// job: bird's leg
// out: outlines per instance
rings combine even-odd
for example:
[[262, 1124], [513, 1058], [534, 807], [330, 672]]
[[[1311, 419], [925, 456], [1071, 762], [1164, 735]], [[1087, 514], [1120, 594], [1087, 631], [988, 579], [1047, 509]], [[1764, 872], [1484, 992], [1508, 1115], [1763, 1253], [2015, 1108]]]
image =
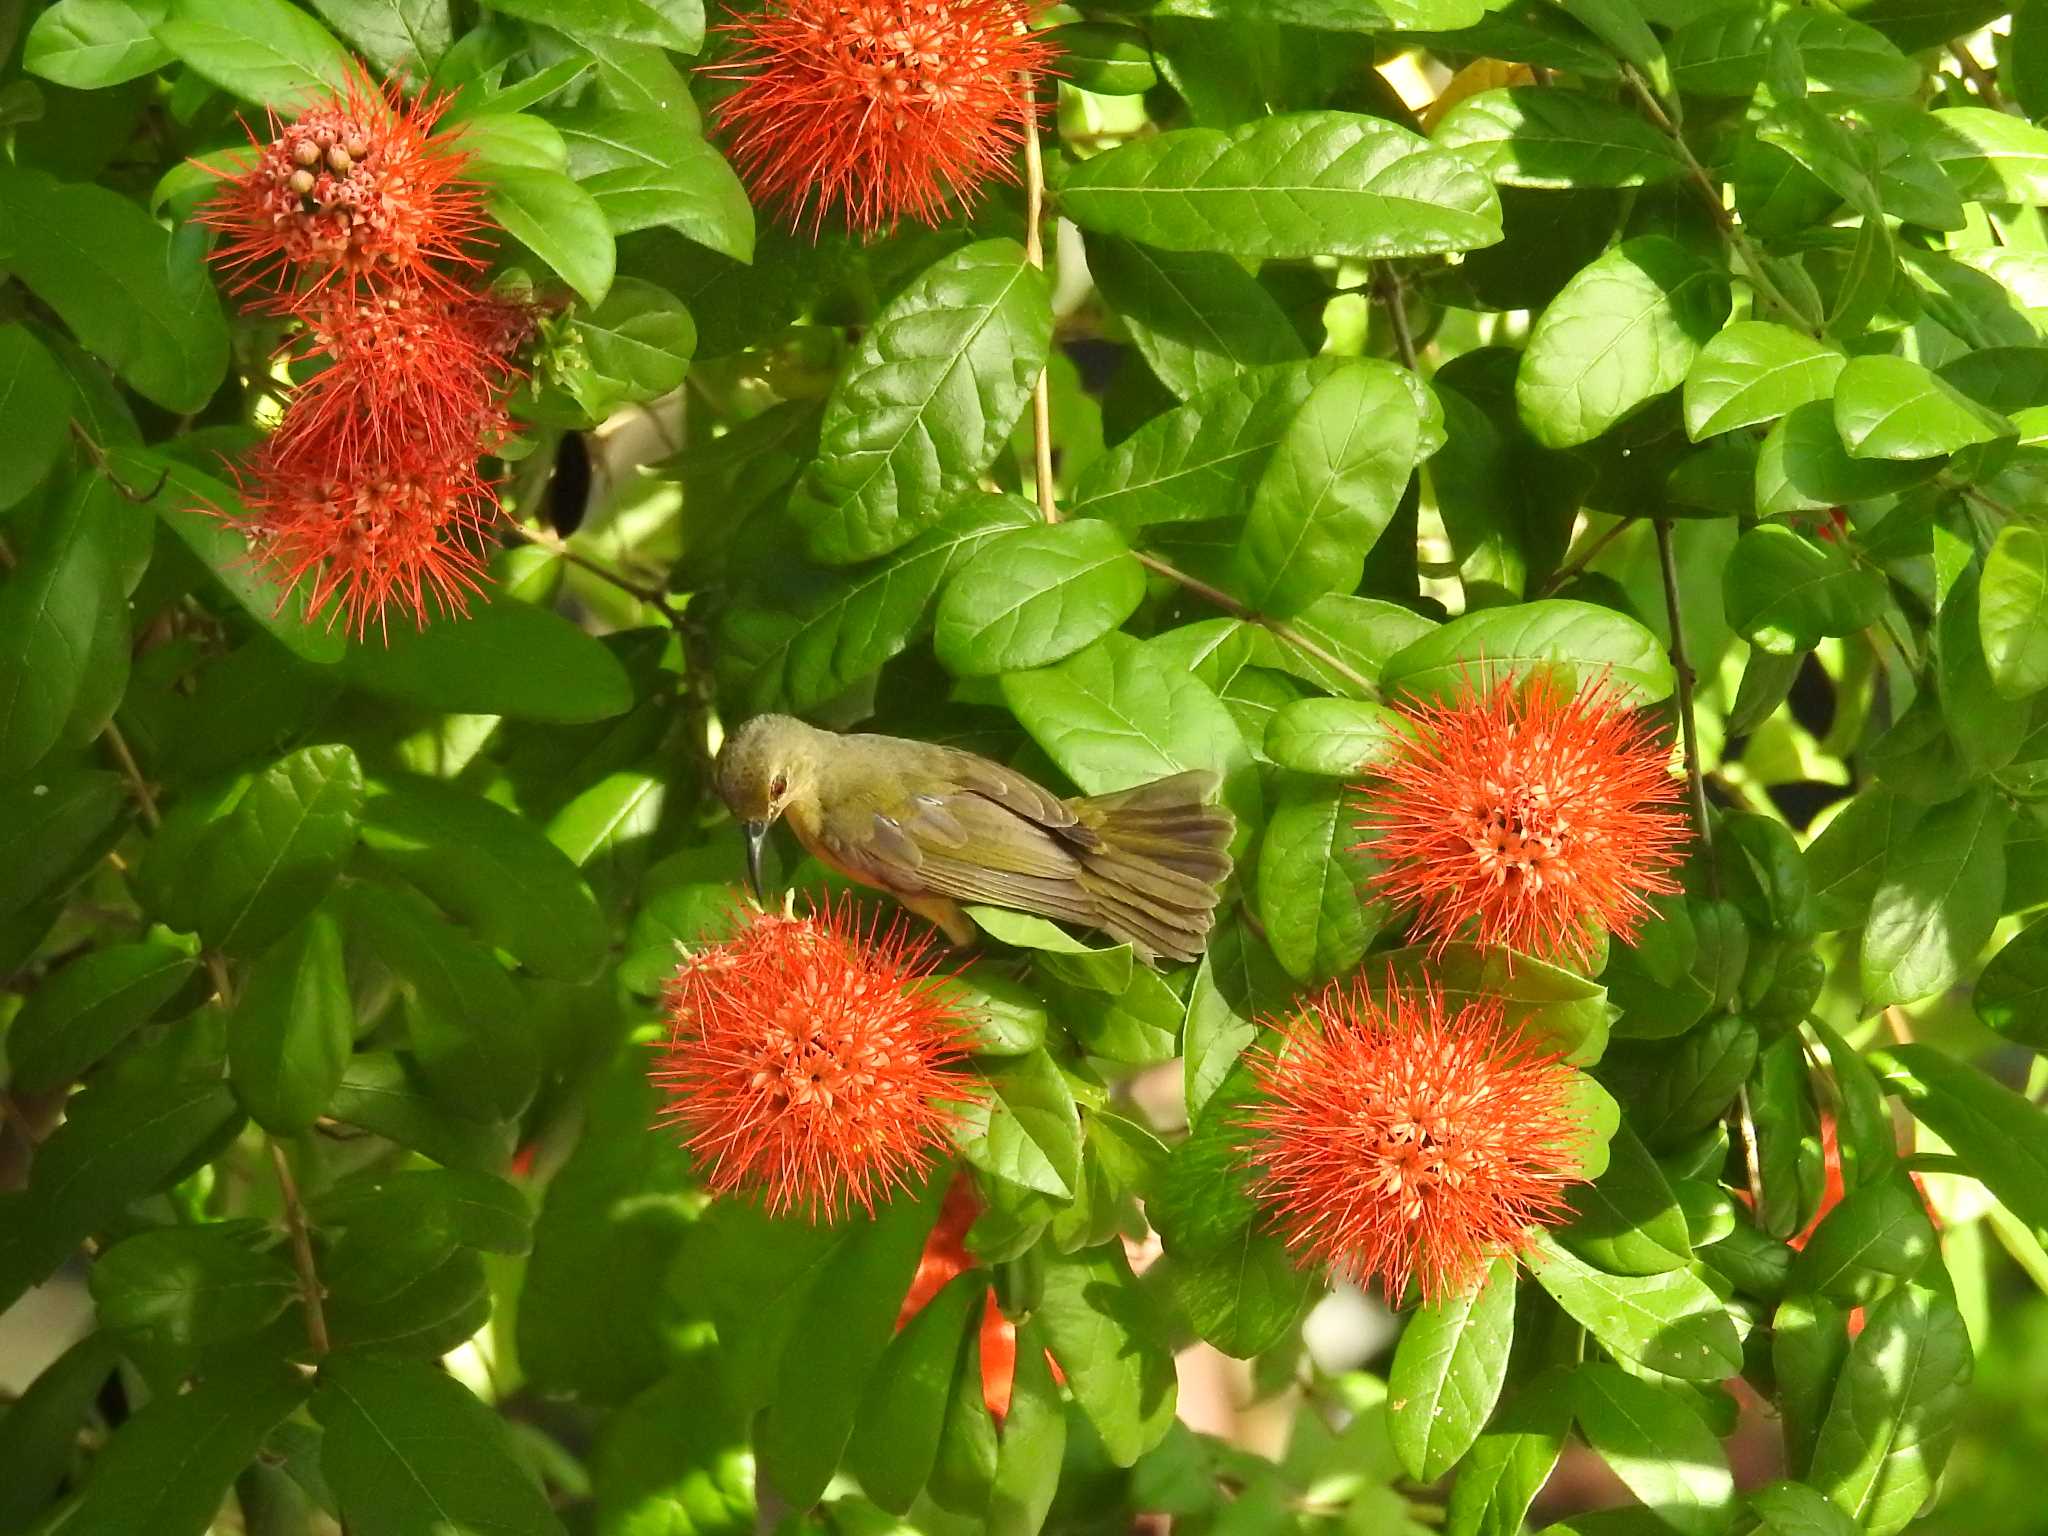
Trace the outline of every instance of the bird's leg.
[[944, 933], [948, 941], [956, 948], [976, 948], [980, 943], [981, 933], [957, 902], [947, 898], [935, 896], [914, 896], [898, 894], [897, 899], [907, 909], [930, 922]]

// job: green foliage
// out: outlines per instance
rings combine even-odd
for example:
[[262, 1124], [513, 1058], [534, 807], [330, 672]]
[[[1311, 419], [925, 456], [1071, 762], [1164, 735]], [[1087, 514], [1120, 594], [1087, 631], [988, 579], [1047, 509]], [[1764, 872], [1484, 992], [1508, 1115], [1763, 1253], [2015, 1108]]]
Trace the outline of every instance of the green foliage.
[[[910, 221], [861, 237], [754, 202], [728, 159], [726, 0], [0, 0], [0, 1313], [48, 1283], [87, 1321], [17, 1370], [25, 1303], [1, 1325], [0, 1533], [718, 1536], [750, 1531], [1083, 1533], [1166, 1519], [1187, 1536], [1345, 1531], [1813, 1536], [2033, 1532], [2048, 1348], [2048, 302], [2048, 10], [1973, 0], [1878, 0], [1849, 8], [1743, 0], [1084, 0], [1031, 17], [1058, 49], [1034, 160], [932, 230]], [[1103, 936], [977, 906], [978, 952], [946, 958], [977, 1085], [927, 1179], [829, 1226], [717, 1198], [663, 1116], [661, 990], [677, 955], [730, 923], [745, 857], [708, 771], [721, 738], [766, 710], [978, 751], [1069, 795], [1206, 769], [1238, 824], [1219, 918], [1200, 961], [1155, 972]], [[258, 137], [355, 71], [447, 95], [482, 211], [477, 281], [535, 301], [541, 329], [486, 465], [507, 508], [467, 614], [344, 629], [250, 556], [248, 454], [307, 371], [299, 337], [220, 275], [199, 206]], [[1276, 1234], [1245, 1167], [1255, 1048], [1282, 1045], [1310, 988], [1362, 974], [1484, 1000], [1571, 1069], [1580, 1174], [1557, 1217], [1466, 1294], [1397, 1298], [1362, 1358], [1330, 1289]], [[1404, 707], [1543, 673], [1649, 712], [1705, 824], [1632, 935], [1591, 933], [1585, 960], [1424, 943], [1372, 892], [1371, 769], [1400, 743]], [[1223, 1432], [1203, 1353], [1235, 1356], [1278, 1442]], [[1737, 1407], [1757, 1398], [1778, 1481], [1735, 1485]], [[806, 898], [840, 883], [785, 842], [768, 860]], [[1590, 1457], [1621, 1506], [1573, 1505]]]

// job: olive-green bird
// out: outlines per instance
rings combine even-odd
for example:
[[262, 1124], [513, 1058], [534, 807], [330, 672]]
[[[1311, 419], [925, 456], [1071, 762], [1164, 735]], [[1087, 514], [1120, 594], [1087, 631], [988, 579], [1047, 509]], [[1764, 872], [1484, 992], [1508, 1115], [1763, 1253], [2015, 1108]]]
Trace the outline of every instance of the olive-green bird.
[[885, 735], [828, 733], [789, 716], [765, 715], [750, 719], [724, 743], [715, 769], [718, 793], [746, 830], [750, 881], [760, 895], [760, 852], [772, 823], [782, 818], [810, 854], [856, 881], [886, 891], [964, 946], [977, 935], [960, 904], [1000, 906], [1107, 932], [1149, 963], [1196, 960], [1202, 952], [1231, 862], [1232, 813], [1204, 802], [1218, 783], [1213, 772], [1186, 772], [1112, 794], [1063, 800], [1016, 771], [967, 751]]

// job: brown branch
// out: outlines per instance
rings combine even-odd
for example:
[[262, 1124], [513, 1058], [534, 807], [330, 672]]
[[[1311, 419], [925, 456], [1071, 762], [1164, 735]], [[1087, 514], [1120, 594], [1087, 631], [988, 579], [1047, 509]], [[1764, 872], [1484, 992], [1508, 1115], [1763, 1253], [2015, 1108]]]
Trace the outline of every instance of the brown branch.
[[664, 594], [572, 549], [557, 536], [516, 523], [511, 525], [515, 533], [524, 540], [553, 554], [568, 564], [584, 571], [626, 593], [645, 605], [655, 609], [671, 627], [680, 627], [681, 617]]
[[1960, 41], [1952, 40], [1947, 45], [1948, 50], [1955, 59], [1966, 77], [1976, 88], [1985, 105], [1993, 110], [2004, 110], [2005, 103], [1995, 79], [1967, 47]]
[[269, 1144], [280, 1193], [282, 1209], [298, 1280], [309, 1344], [315, 1355], [325, 1355], [331, 1347], [323, 1304], [324, 1292], [317, 1273], [310, 1235], [298, 1189], [283, 1146], [273, 1138]]
[[114, 471], [112, 465], [103, 448], [90, 436], [75, 418], [68, 423], [71, 434], [84, 450], [96, 469], [122, 498], [132, 503], [141, 504], [153, 501], [163, 490], [169, 479], [168, 467], [161, 471], [155, 485], [148, 492], [138, 492], [125, 485]]
[[1409, 325], [1405, 307], [1406, 289], [1404, 281], [1391, 263], [1383, 262], [1376, 265], [1374, 276], [1374, 289], [1387, 311], [1389, 323], [1398, 353], [1404, 365], [1412, 372], [1420, 373], [1419, 357]]
[[1707, 858], [1706, 871], [1709, 894], [1718, 899], [1720, 894], [1718, 870], [1716, 866], [1703, 777], [1694, 702], [1694, 676], [1686, 648], [1679, 586], [1669, 519], [1658, 518], [1654, 521], [1670, 631], [1670, 653], [1676, 678], [1686, 770], [1699, 839]]
[[110, 719], [102, 732], [126, 782], [137, 802], [146, 826], [153, 832], [161, 828], [162, 818], [154, 794], [142, 773], [129, 745], [117, 724]]
[[1581, 572], [1624, 532], [1633, 525], [1634, 517], [1624, 516], [1589, 542], [1582, 552], [1559, 566], [1557, 570], [1531, 594], [1532, 599], [1544, 597], [1558, 589]]
[[1258, 613], [1228, 593], [1181, 570], [1161, 558], [1144, 551], [1134, 551], [1135, 558], [1144, 566], [1235, 617], [1263, 628], [1284, 644], [1319, 663], [1348, 682], [1368, 698], [1377, 699], [1380, 691], [1372, 680], [1321, 645], [1284, 622]]
[[[1020, 86], [1027, 96], [1025, 118], [1026, 255], [1029, 264], [1043, 272], [1045, 264], [1042, 230], [1045, 184], [1034, 84], [1029, 73], [1019, 76]], [[1039, 373], [1033, 385], [1032, 408], [1036, 498], [1041, 515], [1047, 524], [1060, 521], [1054, 494], [1048, 363]]]

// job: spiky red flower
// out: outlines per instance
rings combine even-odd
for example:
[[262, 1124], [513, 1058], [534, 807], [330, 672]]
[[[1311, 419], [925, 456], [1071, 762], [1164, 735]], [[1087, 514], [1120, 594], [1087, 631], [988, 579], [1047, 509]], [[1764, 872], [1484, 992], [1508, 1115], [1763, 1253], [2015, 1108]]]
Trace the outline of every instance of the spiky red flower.
[[834, 1221], [856, 1205], [866, 1212], [930, 1168], [974, 1083], [961, 1068], [970, 1032], [966, 1016], [939, 988], [929, 941], [912, 937], [902, 920], [863, 923], [850, 903], [842, 900], [804, 917], [749, 913], [731, 938], [696, 949], [682, 962], [666, 993], [671, 1035], [655, 1077], [669, 1096], [663, 1118], [679, 1127], [713, 1192], [752, 1191], [773, 1215], [798, 1210], [813, 1220]]
[[477, 472], [473, 449], [439, 450], [400, 442], [388, 454], [339, 456], [315, 436], [279, 433], [259, 448], [242, 478], [247, 518], [240, 523], [255, 559], [271, 569], [285, 594], [306, 583], [309, 615], [332, 608], [347, 630], [361, 638], [374, 617], [383, 630], [393, 606], [407, 610], [423, 626], [430, 610], [464, 612], [484, 570], [484, 532], [501, 512], [493, 487]]
[[738, 54], [716, 71], [742, 83], [716, 111], [740, 171], [757, 199], [782, 202], [795, 223], [808, 211], [814, 231], [835, 203], [855, 231], [873, 232], [907, 217], [936, 225], [954, 204], [966, 206], [986, 180], [1016, 177], [1012, 161], [1033, 106], [1032, 81], [1048, 64], [1052, 49], [1042, 36], [1021, 30], [1027, 11], [1017, 0], [768, 0], [762, 9], [738, 17], [725, 28], [738, 39]]
[[435, 262], [477, 266], [470, 244], [483, 225], [480, 188], [464, 179], [469, 161], [453, 133], [433, 131], [449, 98], [419, 97], [408, 103], [394, 83], [380, 88], [361, 72], [351, 72], [346, 89], [310, 107], [288, 122], [270, 112], [267, 140], [249, 131], [255, 152], [221, 174], [223, 184], [199, 216], [225, 237], [214, 259], [239, 275], [240, 288], [267, 281], [276, 285], [287, 308], [295, 295], [338, 281], [349, 286], [366, 276], [434, 286], [449, 282]]
[[1484, 695], [1465, 682], [1455, 702], [1401, 705], [1404, 726], [1389, 757], [1372, 765], [1373, 780], [1356, 790], [1370, 840], [1361, 846], [1380, 860], [1370, 884], [1377, 893], [1414, 911], [1412, 931], [1440, 947], [1459, 936], [1544, 957], [1583, 956], [1592, 950], [1600, 926], [1627, 942], [1650, 909], [1646, 896], [1679, 888], [1663, 871], [1680, 863], [1688, 836], [1668, 747], [1648, 721], [1597, 683], [1571, 695], [1547, 673], [1517, 685], [1504, 676]]
[[1448, 1016], [1439, 993], [1399, 987], [1390, 979], [1379, 1003], [1359, 980], [1316, 997], [1278, 1051], [1255, 1050], [1250, 1063], [1262, 1096], [1246, 1119], [1245, 1157], [1253, 1170], [1253, 1190], [1298, 1258], [1365, 1282], [1378, 1278], [1390, 1300], [1399, 1305], [1413, 1277], [1425, 1301], [1471, 1289], [1493, 1259], [1518, 1250], [1530, 1225], [1552, 1223], [1563, 1214], [1563, 1188], [1578, 1180], [1576, 1152], [1587, 1132], [1572, 1110], [1573, 1073], [1555, 1057], [1506, 1025], [1497, 999], [1470, 1003]]

